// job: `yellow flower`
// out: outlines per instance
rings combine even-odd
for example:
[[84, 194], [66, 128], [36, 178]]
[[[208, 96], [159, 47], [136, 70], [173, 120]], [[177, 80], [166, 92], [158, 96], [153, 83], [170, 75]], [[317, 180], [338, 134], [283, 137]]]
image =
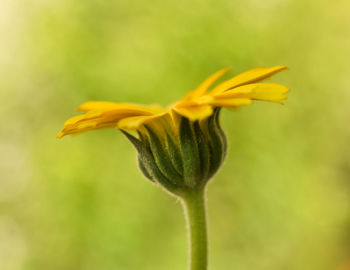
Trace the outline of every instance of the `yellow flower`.
[[[219, 169], [226, 155], [227, 146], [226, 137], [219, 123], [219, 113], [221, 107], [234, 108], [244, 105], [251, 104], [253, 100], [262, 100], [280, 103], [284, 100], [289, 89], [283, 85], [270, 83], [257, 83], [287, 68], [283, 66], [278, 66], [270, 68], [258, 68], [250, 70], [219, 84], [209, 91], [212, 84], [229, 71], [229, 67], [222, 69], [212, 75], [178, 102], [164, 109], [156, 105], [147, 106], [128, 104], [120, 104], [108, 102], [86, 102], [77, 109], [86, 113], [66, 120], [63, 130], [56, 136], [60, 138], [66, 135], [74, 135], [91, 130], [114, 127], [120, 129], [135, 147], [138, 153], [139, 167], [145, 176], [171, 193], [180, 196], [187, 192], [204, 187], [207, 182]], [[126, 131], [135, 131], [139, 134], [137, 138]]]
[[261, 100], [281, 103], [286, 98], [285, 94], [290, 90], [283, 85], [271, 83], [257, 83], [287, 68], [284, 66], [277, 66], [269, 68], [257, 68], [247, 71], [219, 84], [209, 92], [207, 92], [210, 86], [231, 69], [225, 68], [215, 73], [209, 77], [194, 90], [187, 94], [184, 98], [174, 105], [172, 105], [165, 109], [156, 105], [146, 106], [130, 104], [123, 104], [108, 102], [86, 102], [77, 109], [86, 113], [71, 118], [64, 123], [64, 128], [56, 137], [61, 138], [66, 135], [75, 135], [86, 131], [105, 128], [117, 128], [125, 130], [141, 130], [143, 125], [161, 117], [167, 114], [171, 115], [174, 121], [174, 112], [191, 120], [191, 121], [202, 120], [212, 115], [215, 107], [221, 107], [236, 108], [243, 105], [251, 104], [253, 100]]
[[261, 81], [285, 69], [285, 66], [277, 66], [269, 68], [258, 68], [250, 70], [212, 87], [217, 80], [230, 70], [225, 68], [213, 74], [179, 101], [165, 108], [154, 105], [148, 106], [129, 104], [122, 104], [107, 102], [88, 102], [81, 105], [78, 109], [86, 113], [68, 119], [64, 124], [63, 130], [56, 137], [61, 138], [66, 135], [76, 135], [86, 131], [105, 128], [119, 128], [137, 150], [139, 167], [144, 176], [154, 183], [182, 201], [185, 211], [189, 235], [190, 251], [190, 269], [207, 269], [207, 240], [206, 221], [205, 188], [208, 182], [220, 168], [225, 158], [227, 150], [227, 142], [225, 134], [219, 123], [219, 114], [222, 107], [235, 108], [250, 104], [255, 100], [261, 100], [282, 103], [289, 89], [283, 85], [271, 83], [258, 83]]

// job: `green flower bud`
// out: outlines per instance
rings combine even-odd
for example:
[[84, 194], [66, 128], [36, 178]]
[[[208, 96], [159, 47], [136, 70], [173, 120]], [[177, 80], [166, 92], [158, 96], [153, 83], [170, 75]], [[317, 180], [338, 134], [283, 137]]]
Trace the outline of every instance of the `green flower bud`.
[[137, 150], [139, 166], [142, 172], [148, 179], [164, 188], [168, 191], [175, 194], [180, 194], [185, 191], [204, 187], [208, 181], [218, 170], [223, 162], [226, 155], [227, 145], [226, 137], [219, 123], [219, 117], [220, 109], [217, 108], [211, 116], [201, 121], [193, 121], [181, 116], [174, 130], [166, 127], [168, 123], [162, 123], [162, 132], [148, 124], [144, 125], [144, 132], [138, 132], [138, 138], [124, 131], [123, 132]]

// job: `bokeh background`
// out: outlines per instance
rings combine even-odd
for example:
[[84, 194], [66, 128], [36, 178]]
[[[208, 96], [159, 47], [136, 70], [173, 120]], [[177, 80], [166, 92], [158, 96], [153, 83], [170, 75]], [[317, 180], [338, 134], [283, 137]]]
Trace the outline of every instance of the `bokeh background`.
[[233, 66], [230, 75], [259, 66], [288, 65], [291, 69], [275, 76], [271, 81], [285, 84], [292, 89], [285, 106], [268, 103], [257, 103], [234, 112], [226, 111], [222, 114], [222, 123], [230, 142], [229, 154], [223, 168], [210, 184], [208, 195], [210, 227], [210, 269], [262, 270], [267, 269], [300, 270], [350, 270], [350, 79], [350, 19], [350, 2], [346, 0], [230, 0], [151, 1], [133, 0], [102, 1], [98, 0], [0, 0], [0, 270], [118, 270], [184, 270], [187, 264], [187, 237], [180, 203], [149, 183], [137, 169], [135, 151], [119, 131], [113, 130], [94, 131], [74, 138], [54, 139], [65, 120], [78, 113], [73, 110], [83, 102], [91, 100], [168, 104], [178, 99], [202, 81], [207, 75], [225, 66]]

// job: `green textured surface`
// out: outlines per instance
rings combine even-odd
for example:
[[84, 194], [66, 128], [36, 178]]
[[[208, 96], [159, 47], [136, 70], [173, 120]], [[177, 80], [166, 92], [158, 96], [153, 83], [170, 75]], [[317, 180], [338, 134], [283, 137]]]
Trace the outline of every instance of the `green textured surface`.
[[291, 69], [273, 77], [271, 81], [285, 84], [292, 89], [285, 106], [262, 102], [233, 111], [222, 110], [221, 122], [228, 138], [229, 149], [225, 163], [213, 182], [209, 182], [208, 199], [210, 251], [210, 269], [257, 270], [275, 269], [296, 270], [339, 270], [340, 266], [350, 261], [350, 153], [349, 102], [350, 98], [349, 63], [350, 52], [349, 21], [350, 4], [348, 0], [331, 1], [319, 0], [176, 1], [18, 0], [0, 0], [0, 120], [2, 124], [0, 130], [0, 270], [116, 270], [184, 270], [187, 263], [187, 241], [181, 204], [145, 179], [137, 168], [135, 150], [120, 132], [113, 130], [102, 130], [56, 141], [55, 137], [66, 119], [76, 114], [74, 109], [85, 101], [98, 100], [168, 105], [195, 87], [208, 75], [222, 67], [233, 66], [230, 75], [259, 66], [287, 65]]

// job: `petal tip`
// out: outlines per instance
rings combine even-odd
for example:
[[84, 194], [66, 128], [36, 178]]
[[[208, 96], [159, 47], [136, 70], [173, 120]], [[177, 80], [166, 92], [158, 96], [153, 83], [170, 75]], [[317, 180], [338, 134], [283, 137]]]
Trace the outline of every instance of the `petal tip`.
[[277, 71], [277, 72], [288, 71], [290, 68], [288, 66], [280, 65], [282, 66], [278, 66], [276, 67]]
[[62, 132], [59, 132], [56, 136], [57, 139], [60, 139], [64, 137], [65, 136], [64, 132], [60, 131]]
[[76, 108], [76, 111], [86, 111], [87, 110], [86, 106], [87, 102], [84, 103], [80, 105], [80, 106]]

